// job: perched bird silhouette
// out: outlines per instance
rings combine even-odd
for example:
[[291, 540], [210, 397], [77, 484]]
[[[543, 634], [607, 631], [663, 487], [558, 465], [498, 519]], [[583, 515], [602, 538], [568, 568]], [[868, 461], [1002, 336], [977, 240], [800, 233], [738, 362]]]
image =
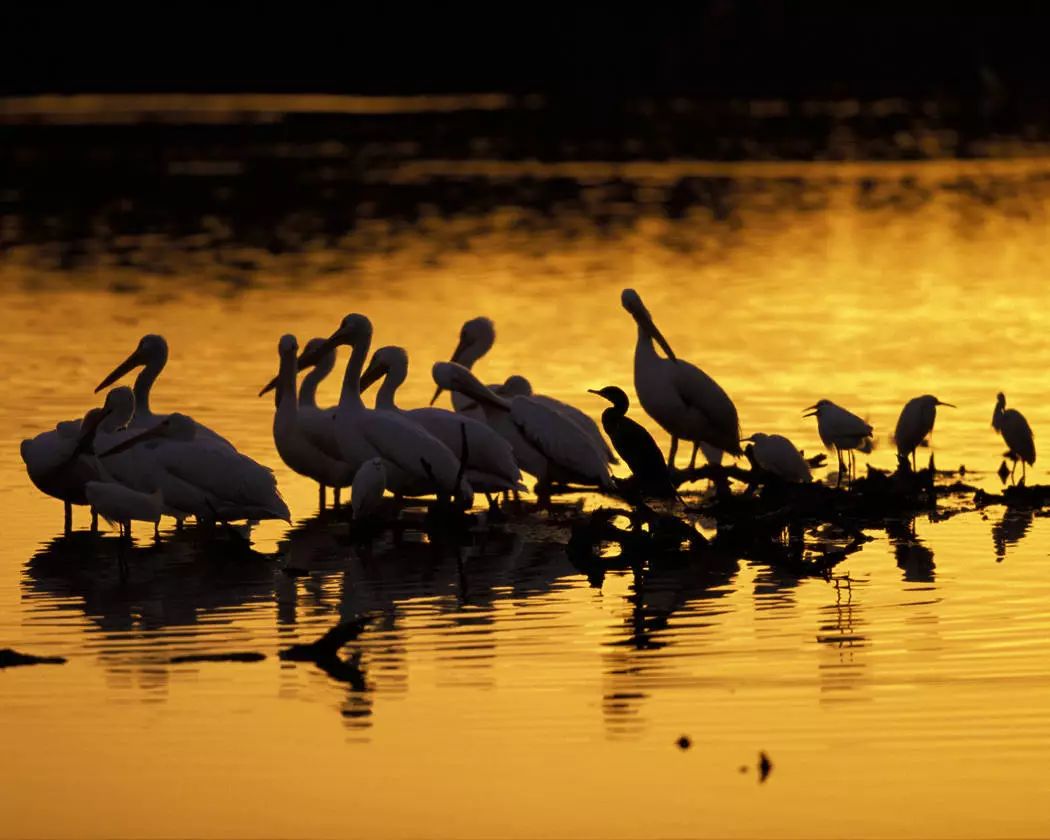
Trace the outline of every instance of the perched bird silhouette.
[[991, 426], [1001, 434], [1008, 447], [1007, 457], [1012, 458], [1013, 466], [1010, 472], [1011, 479], [1016, 468], [1016, 462], [1020, 459], [1022, 466], [1022, 483], [1025, 477], [1025, 465], [1035, 465], [1036, 455], [1033, 433], [1025, 417], [1017, 409], [1006, 409], [1006, 399], [1003, 393], [998, 393]]
[[826, 448], [835, 448], [839, 461], [839, 483], [845, 468], [842, 452], [846, 450], [849, 460], [849, 475], [852, 480], [854, 473], [854, 462], [853, 450], [871, 453], [873, 446], [873, 428], [861, 418], [829, 400], [822, 399], [806, 409], [806, 417], [815, 416], [818, 422], [818, 433]]
[[750, 449], [755, 461], [760, 468], [784, 481], [791, 483], [806, 483], [812, 480], [809, 466], [799, 450], [787, 437], [775, 434], [755, 433], [741, 440], [751, 441]]
[[894, 435], [899, 460], [905, 464], [910, 454], [912, 461], [912, 469], [916, 468], [915, 451], [932, 432], [936, 417], [937, 406], [955, 407], [954, 405], [941, 401], [933, 395], [924, 395], [909, 400], [904, 407], [898, 419]]
[[611, 407], [605, 409], [602, 414], [602, 425], [616, 452], [630, 468], [637, 482], [636, 488], [641, 495], [659, 498], [676, 498], [677, 492], [662, 454], [650, 433], [637, 422], [626, 416], [630, 403], [626, 393], [618, 386], [607, 386], [599, 390], [590, 389], [590, 393], [598, 395], [612, 403]]

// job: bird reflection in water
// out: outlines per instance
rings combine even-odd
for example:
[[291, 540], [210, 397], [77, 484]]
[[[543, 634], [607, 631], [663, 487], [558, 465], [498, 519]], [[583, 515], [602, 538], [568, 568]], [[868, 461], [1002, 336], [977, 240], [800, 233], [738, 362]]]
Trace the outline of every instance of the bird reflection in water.
[[868, 637], [859, 630], [866, 623], [863, 619], [861, 606], [856, 596], [861, 583], [848, 578], [836, 580], [834, 603], [820, 607], [817, 641], [828, 654], [818, 666], [820, 675], [822, 700], [837, 701], [860, 698], [857, 689], [864, 683], [867, 663], [863, 656], [857, 656], [868, 647]]
[[915, 535], [914, 519], [906, 520], [888, 520], [886, 524], [886, 533], [893, 548], [897, 566], [903, 571], [903, 579], [908, 582], [918, 582], [933, 583], [935, 576], [934, 552]]
[[1006, 508], [1002, 517], [992, 528], [992, 538], [997, 562], [1001, 562], [1005, 559], [1008, 547], [1016, 546], [1027, 534], [1032, 524], [1034, 514], [1031, 509], [1016, 509]]

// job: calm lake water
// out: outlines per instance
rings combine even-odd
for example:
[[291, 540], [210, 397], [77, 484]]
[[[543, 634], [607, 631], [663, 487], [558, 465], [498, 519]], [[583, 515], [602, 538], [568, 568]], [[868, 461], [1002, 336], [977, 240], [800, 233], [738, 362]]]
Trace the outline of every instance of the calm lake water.
[[[801, 409], [826, 396], [869, 418], [881, 443], [869, 462], [892, 467], [891, 430], [904, 400], [928, 391], [960, 407], [941, 411], [933, 443], [940, 468], [968, 467], [967, 480], [995, 489], [1003, 446], [989, 425], [998, 389], [1040, 430], [1050, 427], [1049, 163], [984, 170], [918, 162], [899, 169], [815, 163], [767, 177], [744, 164], [692, 175], [669, 162], [622, 174], [563, 167], [555, 174], [573, 200], [534, 208], [500, 203], [459, 213], [422, 208], [411, 221], [366, 217], [336, 236], [303, 233], [285, 250], [251, 243], [206, 218], [195, 231], [115, 235], [103, 222], [74, 241], [27, 237], [0, 256], [0, 352], [7, 386], [0, 410], [0, 506], [5, 512], [0, 558], [0, 646], [69, 658], [68, 664], [0, 672], [5, 836], [382, 836], [405, 837], [1045, 836], [1049, 833], [1050, 687], [1050, 527], [1043, 517], [991, 507], [940, 521], [895, 522], [834, 570], [840, 582], [804, 579], [743, 559], [659, 569], [640, 587], [627, 570], [590, 580], [567, 560], [565, 530], [541, 517], [514, 521], [456, 557], [418, 541], [352, 549], [341, 526], [316, 520], [316, 488], [281, 465], [271, 441], [272, 401], [254, 396], [275, 370], [279, 335], [324, 336], [351, 310], [370, 315], [378, 344], [404, 344], [413, 363], [401, 403], [422, 405], [432, 393], [429, 364], [450, 354], [463, 320], [483, 313], [496, 321], [497, 345], [476, 369], [488, 382], [521, 371], [540, 389], [598, 415], [603, 403], [585, 389], [632, 382], [633, 323], [618, 302], [623, 286], [637, 288], [678, 353], [713, 374], [736, 401], [744, 430], [785, 433], [812, 455], [821, 443]], [[91, 389], [149, 331], [166, 335], [172, 357], [154, 392], [154, 410], [185, 410], [276, 470], [295, 523], [258, 526], [251, 557], [165, 530], [159, 547], [139, 529], [127, 579], [118, 575], [115, 537], [61, 536], [61, 506], [29, 484], [17, 442], [99, 403]], [[369, 610], [379, 618], [342, 652], [348, 666], [336, 676], [276, 658], [278, 650]], [[521, 177], [542, 185], [546, 174], [491, 169], [448, 176], [505, 191]], [[170, 664], [174, 655], [239, 651], [265, 653], [260, 663]], [[388, 173], [401, 185], [442, 178], [440, 160]], [[764, 783], [755, 769], [762, 750], [774, 765]], [[1028, 480], [1047, 481], [1041, 459]]]

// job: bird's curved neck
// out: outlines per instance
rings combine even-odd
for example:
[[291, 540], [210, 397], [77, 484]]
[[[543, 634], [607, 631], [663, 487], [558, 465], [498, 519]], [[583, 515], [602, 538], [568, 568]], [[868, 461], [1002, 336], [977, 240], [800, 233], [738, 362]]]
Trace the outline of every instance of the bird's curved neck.
[[401, 366], [391, 366], [386, 373], [377, 395], [375, 405], [376, 409], [396, 410], [395, 396], [398, 389], [404, 381], [408, 372]]
[[352, 351], [344, 375], [339, 403], [341, 409], [359, 410], [364, 408], [360, 390], [360, 379], [364, 364], [368, 356], [371, 340], [371, 334], [360, 337], [352, 346]]
[[641, 361], [658, 360], [663, 358], [657, 352], [654, 340], [651, 334], [642, 323], [637, 324], [637, 338], [635, 352], [635, 361]]
[[137, 376], [133, 388], [135, 399], [136, 414], [147, 417], [152, 415], [150, 404], [150, 395], [153, 384], [165, 367], [167, 359], [166, 354], [150, 359]]
[[317, 408], [316, 393], [318, 385], [327, 375], [329, 371], [316, 366], [304, 376], [300, 385], [298, 399], [298, 404], [303, 407]]
[[483, 343], [479, 345], [470, 345], [461, 353], [458, 362], [464, 367], [470, 370], [476, 362], [482, 358], [489, 350], [491, 346]]

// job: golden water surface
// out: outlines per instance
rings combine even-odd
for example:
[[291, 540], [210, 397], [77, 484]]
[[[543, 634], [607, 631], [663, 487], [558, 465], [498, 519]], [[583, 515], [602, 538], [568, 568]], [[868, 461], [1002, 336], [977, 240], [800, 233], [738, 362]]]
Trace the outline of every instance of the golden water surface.
[[[598, 415], [603, 405], [585, 389], [631, 382], [634, 325], [618, 303], [623, 286], [637, 288], [678, 354], [706, 369], [736, 400], [744, 431], [783, 432], [812, 454], [820, 442], [801, 409], [826, 396], [869, 418], [880, 439], [872, 464], [892, 467], [891, 429], [906, 398], [929, 392], [959, 407], [941, 410], [933, 443], [940, 468], [966, 465], [969, 480], [994, 489], [1003, 448], [989, 424], [998, 389], [1040, 430], [1050, 427], [1049, 180], [1029, 174], [974, 183], [941, 166], [930, 182], [907, 175], [861, 185], [831, 165], [815, 165], [803, 181], [746, 180], [728, 218], [696, 209], [673, 221], [658, 209], [601, 227], [571, 211], [538, 225], [513, 208], [468, 218], [425, 217], [408, 228], [370, 221], [336, 243], [310, 244], [291, 255], [204, 250], [158, 236], [124, 243], [131, 259], [97, 258], [75, 271], [51, 271], [39, 246], [12, 249], [0, 262], [0, 353], [5, 385], [0, 410], [0, 646], [69, 658], [68, 664], [0, 671], [2, 837], [233, 837], [1046, 836], [1050, 831], [1050, 524], [994, 506], [941, 521], [898, 523], [834, 570], [850, 583], [803, 579], [747, 560], [711, 567], [702, 559], [654, 572], [640, 588], [627, 570], [590, 580], [567, 560], [564, 531], [537, 519], [512, 524], [458, 558], [418, 542], [357, 551], [338, 525], [316, 521], [316, 488], [281, 465], [270, 438], [272, 401], [254, 396], [275, 370], [279, 335], [327, 335], [348, 311], [368, 313], [378, 342], [407, 346], [413, 365], [400, 402], [421, 405], [430, 396], [429, 364], [450, 354], [462, 320], [484, 313], [497, 323], [497, 344], [476, 369], [487, 382], [521, 371], [540, 389]], [[166, 335], [172, 358], [154, 391], [154, 409], [190, 412], [275, 469], [295, 522], [257, 527], [252, 557], [165, 530], [159, 548], [139, 525], [126, 579], [118, 574], [116, 538], [61, 537], [61, 505], [29, 484], [17, 442], [99, 403], [91, 389], [148, 331]], [[378, 620], [342, 652], [347, 665], [336, 674], [277, 659], [277, 651], [369, 610]], [[171, 664], [173, 655], [257, 650], [262, 663]], [[250, 257], [250, 277], [229, 283], [229, 263]], [[774, 763], [764, 783], [755, 771], [760, 750]], [[1047, 480], [1041, 459], [1028, 480]]]

